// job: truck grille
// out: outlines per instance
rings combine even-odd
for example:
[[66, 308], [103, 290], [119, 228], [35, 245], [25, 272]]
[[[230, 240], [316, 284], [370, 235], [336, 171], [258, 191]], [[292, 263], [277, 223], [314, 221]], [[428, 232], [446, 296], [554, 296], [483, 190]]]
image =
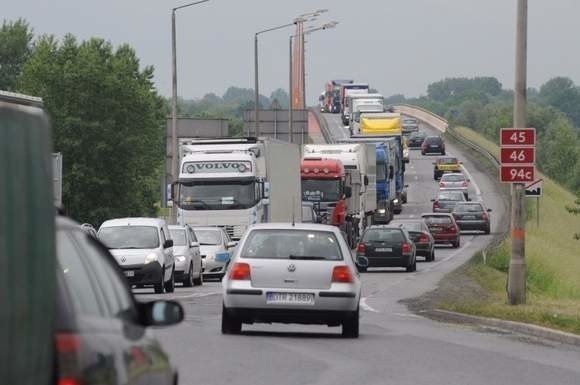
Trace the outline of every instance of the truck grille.
[[232, 240], [239, 240], [242, 236], [244, 232], [245, 229], [241, 226], [227, 225], [223, 226], [222, 226], [225, 230]]

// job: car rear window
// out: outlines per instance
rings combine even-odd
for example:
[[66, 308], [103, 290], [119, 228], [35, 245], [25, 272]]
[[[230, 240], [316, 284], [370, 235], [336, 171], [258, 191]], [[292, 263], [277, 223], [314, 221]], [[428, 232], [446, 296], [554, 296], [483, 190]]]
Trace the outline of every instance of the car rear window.
[[368, 229], [364, 234], [363, 238], [363, 242], [395, 242], [393, 243], [404, 242], [405, 238], [402, 231], [396, 228], [383, 228], [381, 229]]
[[457, 204], [454, 211], [459, 212], [480, 212], [484, 211], [483, 208], [480, 204]]
[[187, 244], [186, 240], [186, 236], [185, 229], [182, 230], [178, 229], [170, 229], [170, 234], [172, 239], [175, 246], [184, 246]]
[[457, 164], [458, 162], [457, 158], [441, 158], [437, 160], [437, 163], [442, 164]]
[[460, 192], [441, 192], [438, 197], [439, 200], [444, 200], [459, 201], [463, 200], [463, 194]]
[[422, 224], [419, 222], [392, 222], [389, 224], [393, 226], [397, 226], [401, 227], [401, 226], [409, 231], [419, 232], [422, 231]]
[[442, 142], [441, 138], [437, 137], [428, 137], [424, 140], [429, 144], [438, 144]]
[[451, 218], [448, 216], [425, 216], [424, 218], [426, 222], [428, 225], [439, 224], [451, 224], [452, 222]]
[[311, 230], [269, 229], [258, 229], [250, 232], [247, 239], [245, 240], [241, 254], [242, 258], [285, 259], [312, 259], [335, 260], [342, 260], [343, 256], [337, 239], [332, 232]]
[[465, 179], [464, 175], [460, 174], [444, 174], [441, 179], [442, 181], [457, 182], [461, 182], [465, 180]]

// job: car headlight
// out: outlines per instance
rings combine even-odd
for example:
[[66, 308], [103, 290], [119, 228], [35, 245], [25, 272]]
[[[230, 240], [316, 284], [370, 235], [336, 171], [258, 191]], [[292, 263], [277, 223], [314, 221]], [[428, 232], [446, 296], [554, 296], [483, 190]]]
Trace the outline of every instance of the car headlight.
[[150, 253], [152, 254], [147, 255], [145, 259], [144, 264], [147, 264], [158, 261], [158, 256], [154, 253]]
[[398, 204], [399, 202], [399, 201], [397, 198], [393, 200], [394, 205], [395, 204]]
[[380, 209], [378, 210], [379, 214], [385, 214], [386, 213], [386, 209]]
[[186, 256], [176, 256], [176, 261], [179, 262], [184, 262], [186, 258], [184, 257]]

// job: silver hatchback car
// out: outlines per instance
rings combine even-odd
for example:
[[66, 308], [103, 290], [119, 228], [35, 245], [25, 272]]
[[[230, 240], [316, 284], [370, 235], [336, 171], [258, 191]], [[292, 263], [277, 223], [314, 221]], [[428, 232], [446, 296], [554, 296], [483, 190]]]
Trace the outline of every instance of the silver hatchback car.
[[[359, 301], [361, 293], [361, 285], [356, 266], [349, 248], [337, 227], [317, 224], [280, 224], [270, 223], [251, 226], [238, 245], [223, 283], [222, 334], [240, 334], [243, 323], [280, 323], [325, 324], [329, 326], [342, 326], [342, 336], [355, 339], [359, 334]], [[369, 261], [364, 257], [358, 262], [363, 265]]]

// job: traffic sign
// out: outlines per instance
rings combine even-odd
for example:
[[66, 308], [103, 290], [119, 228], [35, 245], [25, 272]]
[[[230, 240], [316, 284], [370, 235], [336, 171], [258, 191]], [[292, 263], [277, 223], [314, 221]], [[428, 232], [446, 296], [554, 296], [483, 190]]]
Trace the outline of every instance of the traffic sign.
[[536, 134], [534, 128], [523, 128], [519, 129], [513, 128], [502, 128], [500, 134], [500, 145], [503, 146], [515, 145], [518, 146], [535, 146], [536, 142]]
[[543, 179], [539, 179], [539, 180], [532, 182], [534, 183], [528, 184], [526, 185], [525, 194], [526, 197], [542, 197], [543, 195]]
[[500, 168], [500, 181], [504, 183], [525, 183], [527, 182], [532, 183], [535, 179], [535, 167], [532, 165], [521, 166], [517, 165], [513, 166], [502, 165]]
[[502, 164], [535, 164], [535, 147], [523, 147], [511, 146], [509, 147], [501, 147], [500, 156]]

